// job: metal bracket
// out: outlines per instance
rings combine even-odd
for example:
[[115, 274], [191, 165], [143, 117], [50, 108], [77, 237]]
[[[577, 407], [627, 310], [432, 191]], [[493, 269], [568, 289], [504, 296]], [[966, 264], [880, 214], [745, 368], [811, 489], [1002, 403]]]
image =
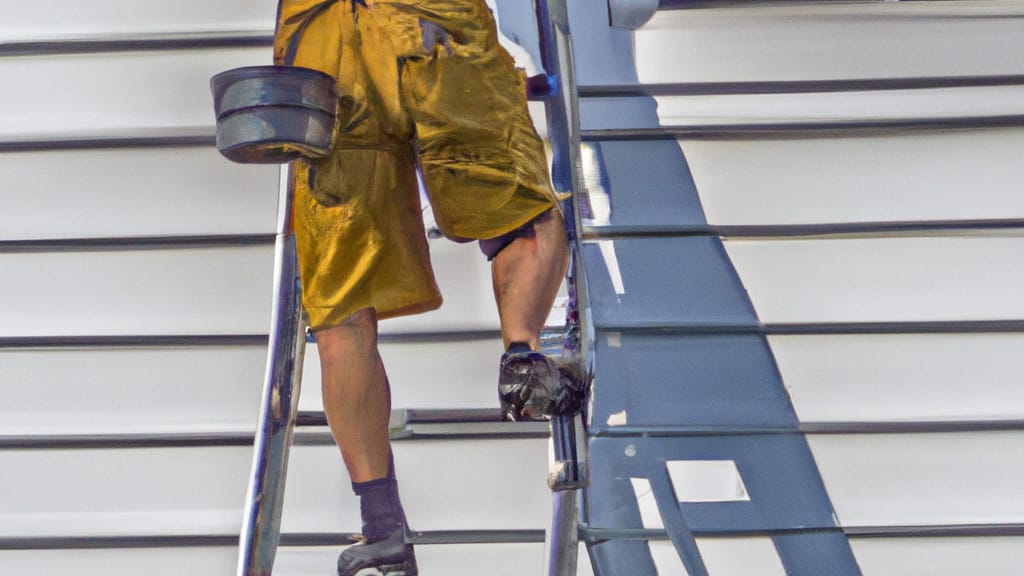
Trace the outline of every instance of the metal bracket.
[[548, 478], [548, 484], [552, 491], [559, 491], [574, 490], [585, 487], [586, 483], [584, 465], [579, 456], [577, 438], [577, 429], [581, 421], [581, 413], [552, 416], [550, 423], [554, 457]]

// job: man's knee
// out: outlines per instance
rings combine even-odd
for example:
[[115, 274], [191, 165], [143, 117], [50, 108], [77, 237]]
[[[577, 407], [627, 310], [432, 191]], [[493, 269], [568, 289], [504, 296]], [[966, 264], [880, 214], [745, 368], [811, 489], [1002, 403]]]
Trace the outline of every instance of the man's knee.
[[506, 234], [490, 239], [480, 240], [479, 245], [481, 250], [485, 255], [489, 261], [493, 260], [499, 253], [519, 238], [535, 238], [537, 234], [536, 231], [536, 225], [540, 224], [551, 218], [554, 211], [553, 209], [549, 209], [518, 228]]
[[376, 311], [372, 308], [366, 308], [356, 312], [338, 324], [319, 329], [314, 332], [320, 356], [328, 356], [352, 354], [364, 354], [375, 349], [377, 345], [377, 320]]

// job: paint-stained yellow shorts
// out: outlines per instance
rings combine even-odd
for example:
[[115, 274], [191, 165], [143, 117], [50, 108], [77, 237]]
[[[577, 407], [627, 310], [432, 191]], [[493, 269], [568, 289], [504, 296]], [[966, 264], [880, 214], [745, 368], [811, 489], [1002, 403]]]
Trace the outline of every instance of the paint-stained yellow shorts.
[[[317, 69], [337, 78], [341, 100], [333, 150], [325, 160], [297, 162], [295, 173], [295, 223], [304, 305], [313, 328], [335, 325], [362, 308], [375, 308], [380, 319], [438, 308], [442, 301], [431, 271], [415, 170], [420, 166], [439, 228], [452, 239], [487, 239], [509, 233], [555, 205], [543, 144], [533, 127], [527, 110], [524, 79], [498, 41], [494, 20], [484, 0], [364, 0], [280, 0], [274, 62]], [[428, 51], [421, 22], [433, 23], [446, 33]]]

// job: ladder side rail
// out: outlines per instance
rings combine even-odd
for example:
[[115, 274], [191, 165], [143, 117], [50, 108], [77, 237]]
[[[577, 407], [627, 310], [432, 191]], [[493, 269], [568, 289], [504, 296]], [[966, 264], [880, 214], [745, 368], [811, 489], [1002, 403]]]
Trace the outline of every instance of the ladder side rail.
[[[568, 192], [572, 195], [563, 206], [563, 214], [570, 244], [570, 264], [568, 277], [569, 301], [567, 312], [564, 354], [581, 362], [581, 376], [587, 380], [591, 334], [585, 280], [579, 254], [578, 240], [581, 236], [581, 212], [579, 203], [584, 191], [580, 147], [580, 125], [568, 11], [564, 0], [534, 0], [542, 67], [547, 74], [550, 91], [545, 100], [546, 117], [553, 154], [552, 180], [556, 190], [561, 193]], [[577, 572], [578, 546], [579, 488], [584, 481], [575, 431], [582, 426], [582, 415], [554, 415], [551, 424], [555, 462], [549, 481], [553, 490], [553, 511], [548, 547], [548, 576], [575, 576]]]
[[245, 504], [244, 518], [239, 543], [238, 576], [267, 576], [271, 574], [279, 540], [288, 458], [297, 415], [305, 340], [294, 233], [292, 222], [292, 165], [282, 170], [275, 252], [274, 280], [271, 329], [268, 341], [268, 354], [264, 385], [254, 444], [253, 464]]

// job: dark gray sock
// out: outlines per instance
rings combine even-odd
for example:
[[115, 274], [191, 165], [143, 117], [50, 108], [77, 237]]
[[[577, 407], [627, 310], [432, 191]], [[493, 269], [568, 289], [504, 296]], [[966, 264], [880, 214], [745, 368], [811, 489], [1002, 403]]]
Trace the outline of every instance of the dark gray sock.
[[360, 497], [360, 507], [363, 524], [362, 532], [367, 541], [372, 543], [385, 538], [404, 524], [404, 516], [397, 492], [397, 483], [393, 477], [389, 477], [360, 483], [353, 482], [352, 487], [356, 495]]
[[511, 342], [506, 352], [511, 353], [524, 353], [532, 351], [532, 349], [527, 343], [521, 342]]

